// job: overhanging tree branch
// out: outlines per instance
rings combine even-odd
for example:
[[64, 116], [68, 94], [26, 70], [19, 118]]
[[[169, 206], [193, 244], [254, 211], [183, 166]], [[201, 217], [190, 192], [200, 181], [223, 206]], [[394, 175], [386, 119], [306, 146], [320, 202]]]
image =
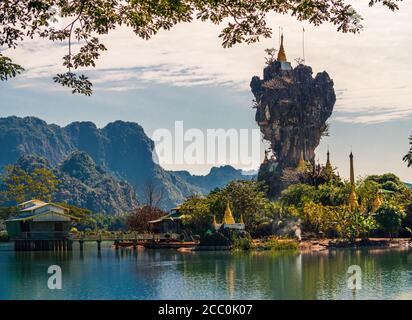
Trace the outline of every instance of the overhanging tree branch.
[[[266, 38], [271, 36], [273, 30], [266, 25], [266, 18], [268, 13], [288, 14], [300, 21], [307, 21], [316, 26], [325, 23], [330, 23], [336, 26], [338, 31], [356, 33], [362, 30], [361, 17], [346, 0], [161, 0], [70, 0], [1, 0], [0, 5], [0, 47], [16, 48], [27, 38], [41, 37], [54, 41], [67, 41], [69, 53], [63, 57], [63, 65], [69, 71], [54, 76], [54, 81], [72, 89], [73, 93], [92, 95], [92, 83], [83, 75], [79, 76], [72, 72], [72, 68], [94, 67], [101, 53], [107, 48], [99, 42], [99, 37], [122, 25], [132, 28], [138, 37], [148, 40], [160, 30], [169, 30], [178, 23], [190, 22], [195, 18], [202, 21], [210, 21], [217, 25], [227, 23], [219, 36], [224, 47], [230, 47], [239, 43], [255, 43], [262, 37]], [[12, 63], [10, 59], [0, 55], [0, 80], [7, 80], [23, 71], [22, 67]], [[403, 0], [368, 0], [369, 7], [379, 3], [393, 11], [398, 10], [398, 3]], [[59, 17], [73, 20], [65, 27], [57, 30], [52, 23]], [[72, 50], [72, 37], [73, 33], [81, 46], [75, 55]]]

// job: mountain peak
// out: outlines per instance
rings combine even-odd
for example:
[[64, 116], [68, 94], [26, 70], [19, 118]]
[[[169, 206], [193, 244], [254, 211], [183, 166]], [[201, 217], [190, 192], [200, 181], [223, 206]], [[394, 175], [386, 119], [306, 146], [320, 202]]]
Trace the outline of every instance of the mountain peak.
[[83, 151], [73, 151], [63, 162], [60, 167], [61, 171], [71, 176], [81, 180], [93, 180], [99, 173], [103, 173], [103, 170], [99, 169], [96, 164], [90, 155]]
[[50, 169], [51, 165], [47, 158], [38, 155], [32, 154], [28, 155], [24, 155], [17, 160], [16, 165], [26, 171], [31, 172], [36, 169], [41, 168], [45, 168]]
[[[75, 122], [63, 127], [53, 124], [48, 124], [43, 120], [33, 117], [20, 118], [16, 117], [0, 118], [0, 168], [7, 164], [14, 164], [21, 156], [39, 155], [45, 159], [33, 158], [26, 158], [28, 163], [50, 167], [68, 180], [66, 184], [66, 193], [60, 200], [78, 204], [93, 210], [99, 210], [103, 207], [97, 203], [99, 198], [102, 202], [112, 203], [111, 208], [124, 208], [123, 204], [113, 204], [121, 200], [119, 194], [135, 192], [131, 188], [110, 192], [109, 190], [118, 190], [121, 183], [118, 179], [126, 181], [143, 197], [144, 185], [149, 181], [156, 183], [165, 191], [164, 210], [179, 204], [187, 197], [196, 193], [206, 193], [218, 187], [222, 187], [232, 180], [245, 178], [240, 171], [230, 166], [224, 166], [212, 169], [207, 176], [194, 176], [187, 172], [170, 172], [165, 170], [153, 160], [154, 143], [145, 133], [143, 128], [137, 123], [118, 120], [110, 123], [100, 129], [91, 121]], [[72, 181], [74, 186], [69, 186]]]

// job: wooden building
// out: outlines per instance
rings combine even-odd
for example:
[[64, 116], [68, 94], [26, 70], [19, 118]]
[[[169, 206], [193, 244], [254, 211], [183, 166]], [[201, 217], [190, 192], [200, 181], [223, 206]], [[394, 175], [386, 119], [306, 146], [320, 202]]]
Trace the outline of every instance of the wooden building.
[[38, 200], [31, 200], [18, 205], [19, 212], [15, 217], [6, 221], [6, 227], [10, 239], [14, 241], [16, 250], [45, 250], [66, 249], [71, 250], [71, 243], [69, 233], [72, 222], [79, 219], [69, 215], [67, 209], [54, 203], [48, 203]]
[[178, 208], [175, 208], [171, 209], [170, 213], [158, 219], [154, 220], [148, 222], [151, 227], [151, 231], [155, 233], [175, 233], [180, 234], [183, 230], [181, 220], [182, 219], [182, 215]]

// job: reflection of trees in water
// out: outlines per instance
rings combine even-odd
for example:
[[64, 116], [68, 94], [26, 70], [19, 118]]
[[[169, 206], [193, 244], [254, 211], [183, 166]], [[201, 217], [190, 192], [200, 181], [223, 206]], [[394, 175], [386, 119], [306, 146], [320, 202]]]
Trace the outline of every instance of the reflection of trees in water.
[[[398, 250], [378, 249], [337, 249], [316, 258], [317, 253], [308, 256], [308, 265], [310, 270], [315, 265], [317, 259], [319, 264], [318, 298], [326, 299], [377, 298], [389, 298], [392, 293], [393, 288], [401, 288], [407, 284], [406, 278], [408, 270], [408, 255]], [[347, 271], [350, 265], [359, 265], [362, 271], [362, 289], [358, 291], [353, 292], [347, 288]], [[316, 274], [316, 269], [310, 272]]]
[[48, 268], [52, 265], [57, 265], [64, 268], [65, 274], [66, 277], [70, 277], [72, 269], [71, 268], [71, 263], [73, 256], [73, 252], [69, 251], [56, 252], [48, 251], [41, 252], [37, 251], [33, 251], [29, 252], [12, 252], [8, 253], [8, 259], [5, 261], [6, 269], [4, 273], [7, 277], [6, 281], [10, 283], [9, 287], [6, 283], [6, 290], [3, 291], [10, 296], [4, 298], [11, 299], [41, 299], [51, 293], [47, 286], [47, 281], [50, 276], [47, 273]]
[[[260, 252], [247, 252], [243, 253], [217, 252], [180, 253], [173, 250], [147, 250], [135, 253], [131, 250], [118, 253], [120, 261], [135, 260], [134, 273], [150, 285], [151, 295], [169, 298], [218, 298], [307, 299], [344, 299], [391, 296], [394, 288], [402, 288], [410, 283], [407, 274], [412, 261], [412, 255], [397, 250], [379, 249], [359, 250], [340, 249], [312, 253]], [[350, 265], [359, 265], [362, 270], [362, 279], [363, 289], [354, 293], [347, 288], [347, 270]]]
[[300, 254], [294, 253], [266, 252], [232, 253], [204, 253], [202, 252], [185, 258], [185, 263], [179, 266], [178, 270], [180, 270], [185, 277], [206, 278], [214, 282], [214, 289], [220, 291], [220, 297], [235, 298], [251, 298], [284, 299], [293, 297], [304, 298], [302, 289], [301, 264]]
[[[199, 253], [184, 256], [182, 264], [178, 265], [177, 270], [181, 272], [183, 277], [202, 278], [213, 280], [215, 290], [220, 290], [222, 295], [229, 298], [306, 299], [341, 299], [362, 298], [368, 295], [389, 295], [391, 288], [404, 286], [408, 269], [408, 259], [412, 260], [411, 256], [396, 250], [361, 250], [340, 249], [336, 250], [304, 254], [273, 252], [227, 253]], [[359, 265], [362, 270], [362, 277], [363, 289], [355, 294], [347, 288], [348, 269], [349, 265]]]
[[[406, 292], [411, 286], [410, 266], [412, 265], [412, 251], [380, 249], [359, 250], [343, 249], [313, 253], [259, 252], [205, 252], [183, 253], [173, 250], [102, 250], [100, 257], [94, 245], [86, 246], [82, 259], [78, 250], [71, 252], [1, 252], [0, 261], [0, 299], [70, 298], [79, 297], [80, 292], [89, 291], [92, 298], [107, 297], [127, 298], [132, 297], [145, 298], [194, 299], [212, 298], [313, 299], [352, 299], [352, 291], [347, 288], [347, 270], [350, 265], [358, 265], [362, 268], [363, 288], [353, 297], [358, 299], [369, 298], [391, 298], [398, 297], [400, 292]], [[60, 265], [63, 270], [63, 292], [50, 291], [47, 287], [47, 268], [52, 264]]]

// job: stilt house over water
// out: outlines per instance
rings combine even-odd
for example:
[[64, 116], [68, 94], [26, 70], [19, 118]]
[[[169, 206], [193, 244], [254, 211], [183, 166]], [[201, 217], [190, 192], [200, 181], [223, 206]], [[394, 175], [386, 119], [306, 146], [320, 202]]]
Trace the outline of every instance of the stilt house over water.
[[78, 220], [78, 218], [68, 215], [68, 209], [53, 203], [48, 203], [38, 200], [31, 200], [18, 205], [18, 209], [19, 211], [17, 216], [6, 221], [7, 232], [12, 240], [67, 240], [69, 237], [69, 233], [72, 222]]

